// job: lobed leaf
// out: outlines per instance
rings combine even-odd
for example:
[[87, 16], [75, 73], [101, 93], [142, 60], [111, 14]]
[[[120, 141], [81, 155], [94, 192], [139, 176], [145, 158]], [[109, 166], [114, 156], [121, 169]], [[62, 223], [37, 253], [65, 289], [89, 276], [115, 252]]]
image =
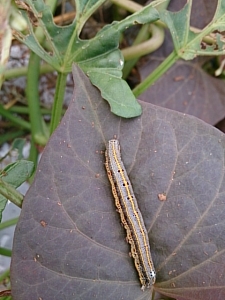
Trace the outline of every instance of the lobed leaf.
[[[175, 12], [165, 11], [160, 12], [160, 19], [167, 24], [173, 39], [175, 49], [178, 55], [185, 60], [189, 60], [194, 58], [199, 55], [221, 55], [225, 54], [225, 42], [223, 36], [223, 32], [225, 29], [225, 8], [224, 4], [222, 0], [218, 0], [217, 7], [215, 14], [211, 22], [203, 29], [199, 33], [195, 33], [190, 30], [190, 20], [192, 4], [192, 0], [189, 0], [183, 8], [179, 12]], [[212, 45], [208, 44], [204, 42], [203, 38], [210, 34], [214, 37]]]
[[[159, 18], [158, 12], [154, 7], [166, 0], [161, 0], [155, 1], [136, 13], [119, 22], [115, 22], [112, 24], [104, 27], [93, 39], [87, 40], [81, 40], [79, 36], [84, 24], [93, 12], [105, 1], [101, 0], [97, 1], [90, 0], [82, 1], [76, 1], [76, 17], [71, 25], [63, 27], [58, 26], [54, 24], [52, 14], [50, 8], [41, 0], [35, 1], [27, 0], [23, 2], [27, 5], [22, 11], [29, 24], [29, 34], [25, 36], [20, 32], [15, 33], [19, 40], [27, 45], [30, 49], [60, 72], [66, 73], [71, 71], [72, 62], [76, 62], [90, 78], [93, 84], [99, 88], [104, 98], [109, 102], [112, 112], [123, 117], [128, 118], [137, 116], [141, 114], [141, 106], [136, 100], [127, 84], [122, 78], [123, 59], [119, 47], [119, 43], [120, 33], [128, 27], [138, 23], [142, 24], [155, 21]], [[48, 44], [48, 50], [44, 49], [35, 34], [33, 27], [34, 22], [43, 30], [45, 38]], [[112, 94], [112, 80], [114, 87], [114, 91]]]

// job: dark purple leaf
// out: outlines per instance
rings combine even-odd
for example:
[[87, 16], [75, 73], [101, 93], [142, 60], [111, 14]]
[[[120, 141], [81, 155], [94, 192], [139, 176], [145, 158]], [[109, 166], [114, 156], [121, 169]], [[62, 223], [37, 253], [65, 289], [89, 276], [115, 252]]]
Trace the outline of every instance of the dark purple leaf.
[[[210, 124], [214, 125], [225, 117], [225, 86], [223, 80], [215, 78], [206, 73], [202, 68], [202, 63], [203, 59], [197, 59], [193, 61], [188, 61], [180, 60], [172, 67], [153, 85], [146, 90], [139, 98], [144, 101], [181, 112], [193, 115], [201, 119]], [[172, 51], [172, 47], [171, 42], [167, 36], [163, 46], [153, 54], [149, 55], [142, 66], [139, 69], [142, 79], [142, 80], [152, 72]]]
[[[139, 98], [147, 102], [167, 108], [193, 115], [213, 125], [225, 117], [225, 103], [224, 99], [225, 95], [225, 86], [223, 80], [217, 79], [212, 77], [205, 72], [198, 63], [182, 61], [178, 62], [163, 76], [152, 86], [142, 94]], [[142, 78], [144, 78], [153, 71], [153, 70], [163, 58], [153, 56], [150, 61], [143, 66], [140, 71]]]
[[[115, 209], [114, 201], [104, 166], [104, 154], [106, 142], [116, 135], [120, 141], [123, 160], [131, 180], [149, 235], [153, 258], [157, 272], [156, 291], [165, 295], [179, 299], [212, 299], [223, 300], [225, 296], [225, 254], [224, 223], [225, 201], [224, 154], [225, 140], [224, 135], [216, 129], [196, 118], [141, 102], [143, 113], [141, 117], [129, 120], [120, 118], [110, 113], [108, 104], [101, 98], [99, 92], [78, 69], [74, 67], [75, 93], [70, 106], [61, 123], [51, 138], [43, 153], [35, 179], [25, 198], [20, 218], [15, 233], [11, 271], [12, 294], [14, 300], [43, 299], [51, 300], [94, 299], [151, 299], [150, 290], [142, 291], [133, 262], [129, 255], [129, 246], [125, 240], [125, 232], [121, 225], [119, 216]], [[160, 201], [157, 194], [166, 193], [166, 201]]]

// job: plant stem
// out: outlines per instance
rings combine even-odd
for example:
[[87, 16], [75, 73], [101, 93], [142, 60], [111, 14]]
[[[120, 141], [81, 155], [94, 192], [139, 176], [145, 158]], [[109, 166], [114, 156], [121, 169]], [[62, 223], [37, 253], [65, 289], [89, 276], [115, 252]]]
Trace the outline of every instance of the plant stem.
[[[15, 78], [27, 75], [28, 71], [28, 67], [27, 66], [25, 67], [15, 68], [6, 70], [4, 74], [4, 78], [7, 80], [14, 78]], [[50, 73], [50, 72], [54, 71], [54, 68], [46, 63], [40, 66], [40, 74]]]
[[[34, 168], [35, 168], [34, 170], [36, 170], [38, 162], [38, 151], [36, 146], [35, 145], [33, 138], [31, 136], [31, 145], [30, 149], [29, 156], [28, 160], [33, 162], [34, 164]], [[31, 184], [33, 181], [35, 175], [35, 171], [33, 173], [28, 179], [29, 184]]]
[[111, 2], [118, 6], [127, 10], [128, 11], [133, 13], [139, 11], [137, 10], [141, 10], [143, 7], [143, 6], [135, 2], [128, 0], [122, 0], [124, 1], [118, 0], [111, 0]]
[[164, 40], [164, 30], [160, 27], [157, 26], [153, 24], [148, 25], [152, 35], [151, 38], [146, 41], [140, 42], [138, 42], [139, 39], [137, 38], [134, 43], [133, 46], [126, 48], [121, 51], [123, 55], [125, 60], [130, 60], [135, 58], [139, 58], [141, 56], [151, 53], [159, 48], [162, 44]]
[[[129, 74], [131, 69], [134, 67], [141, 56], [148, 54], [154, 51], [159, 48], [162, 44], [164, 40], [164, 29], [160, 27], [153, 24], [148, 25], [148, 23], [141, 28], [140, 33], [140, 39], [139, 36], [135, 39], [133, 46], [129, 48], [124, 49], [121, 51], [124, 56], [124, 60], [128, 60], [125, 64], [123, 70], [123, 79], [127, 78], [128, 74]], [[147, 30], [143, 27], [147, 25], [147, 28], [151, 28], [152, 32], [152, 34], [151, 38], [146, 41], [140, 42], [138, 41], [141, 39], [142, 35], [141, 30]]]
[[27, 79], [26, 94], [28, 103], [29, 111], [31, 126], [31, 132], [35, 142], [41, 145], [45, 145], [47, 141], [47, 135], [44, 131], [43, 127], [43, 123], [42, 116], [40, 111], [40, 107], [39, 92], [38, 88], [39, 82], [39, 75], [40, 59], [35, 53], [31, 52], [29, 61]]
[[[133, 44], [131, 47], [135, 46], [143, 42], [148, 39], [149, 35], [149, 26], [150, 25], [146, 24], [144, 25], [143, 25], [139, 31], [139, 32], [133, 43]], [[134, 58], [126, 62], [125, 62], [123, 70], [123, 79], [126, 79], [129, 74], [131, 70], [137, 62], [139, 58], [139, 57], [137, 54]], [[125, 60], [126, 60], [125, 54], [124, 52], [127, 48], [121, 51], [123, 55]]]
[[32, 129], [31, 128], [31, 127], [30, 123], [24, 120], [17, 117], [16, 117], [7, 110], [0, 104], [0, 115], [1, 115], [12, 122], [13, 124], [17, 125], [22, 128], [28, 130]]
[[64, 98], [65, 88], [66, 84], [67, 74], [59, 73], [58, 74], [56, 86], [55, 96], [53, 106], [52, 113], [52, 117], [50, 127], [50, 133], [51, 135], [58, 125], [61, 119], [63, 102]]
[[0, 222], [0, 230], [7, 228], [11, 226], [12, 226], [16, 225], [18, 221], [18, 217], [2, 222], [1, 224]]
[[138, 85], [133, 89], [133, 94], [134, 92], [135, 97], [137, 97], [141, 94], [148, 88], [153, 84], [170, 68], [179, 58], [179, 57], [174, 50], [155, 70]]
[[6, 248], [0, 247], [0, 255], [7, 256], [7, 257], [11, 257], [12, 253], [12, 250]]
[[0, 178], [0, 194], [2, 194], [5, 198], [9, 200], [20, 208], [22, 208], [23, 197], [24, 196], [20, 193], [13, 187], [9, 184], [4, 181]]

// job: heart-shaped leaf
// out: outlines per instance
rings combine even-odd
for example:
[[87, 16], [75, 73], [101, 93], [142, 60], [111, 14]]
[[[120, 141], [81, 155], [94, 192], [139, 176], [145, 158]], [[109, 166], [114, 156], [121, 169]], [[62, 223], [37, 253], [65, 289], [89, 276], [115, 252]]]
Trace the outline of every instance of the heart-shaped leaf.
[[143, 116], [130, 120], [119, 118], [109, 112], [106, 102], [102, 100], [98, 90], [92, 86], [86, 76], [78, 69], [74, 68], [75, 87], [74, 97], [66, 114], [44, 150], [35, 179], [25, 198], [20, 218], [15, 233], [11, 271], [12, 292], [14, 300], [43, 299], [67, 300], [78, 299], [149, 299], [151, 290], [142, 291], [133, 261], [129, 256], [129, 246], [125, 241], [125, 233], [115, 208], [114, 202], [104, 165], [105, 159], [104, 154], [106, 142], [116, 135], [121, 145], [122, 157], [132, 183], [149, 236], [152, 254], [157, 274], [157, 278], [154, 288], [160, 293], [179, 299], [212, 299], [223, 300], [225, 292], [224, 267], [225, 252], [224, 227], [225, 192], [224, 165], [225, 138], [223, 134], [211, 126], [196, 118], [146, 103], [142, 103]]

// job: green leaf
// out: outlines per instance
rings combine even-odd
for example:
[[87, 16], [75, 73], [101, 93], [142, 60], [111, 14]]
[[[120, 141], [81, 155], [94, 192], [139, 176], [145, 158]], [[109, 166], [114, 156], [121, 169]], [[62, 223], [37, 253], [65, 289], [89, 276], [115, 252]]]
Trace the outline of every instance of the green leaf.
[[19, 186], [25, 181], [32, 175], [34, 166], [33, 162], [25, 160], [19, 160], [14, 163], [12, 163], [6, 166], [0, 175], [1, 179], [13, 186], [15, 188]]
[[[178, 12], [174, 12], [164, 11], [160, 12], [160, 19], [165, 22], [170, 30], [177, 55], [185, 60], [189, 60], [194, 58], [198, 55], [220, 55], [225, 54], [225, 42], [223, 36], [221, 32], [225, 30], [225, 6], [224, 1], [220, 0], [218, 2], [216, 11], [214, 16], [211, 22], [203, 29], [200, 32], [196, 33], [190, 30], [190, 18], [191, 12], [192, 2], [193, 1], [189, 0], [183, 8], [183, 9]], [[207, 44], [204, 40], [210, 33], [212, 37], [211, 44]]]
[[90, 78], [93, 84], [99, 88], [104, 98], [109, 102], [112, 112], [120, 116], [128, 118], [137, 116], [141, 114], [141, 107], [136, 100], [127, 84], [122, 78], [123, 58], [119, 48], [119, 40], [121, 32], [130, 26], [137, 24], [143, 24], [155, 21], [159, 18], [159, 13], [154, 7], [166, 0], [154, 1], [136, 13], [119, 22], [115, 22], [106, 26], [93, 38], [89, 40], [80, 40], [79, 35], [85, 22], [96, 9], [105, 1], [101, 0], [97, 1], [92, 0], [86, 1], [76, 1], [77, 14], [73, 23], [69, 26], [61, 27], [54, 24], [50, 9], [42, 0], [36, 1], [27, 0], [26, 3], [33, 14], [33, 18], [43, 30], [48, 46], [47, 50], [40, 44], [34, 32], [32, 23], [25, 9], [22, 14], [26, 17], [29, 27], [30, 33], [26, 36], [19, 32], [16, 33], [17, 38], [28, 46], [34, 52], [60, 72], [65, 73], [70, 72], [73, 62], [76, 62]]
[[[34, 169], [34, 165], [33, 162], [28, 161], [24, 160], [21, 160], [16, 162], [8, 165], [1, 171], [0, 175], [0, 179], [7, 184], [6, 186], [2, 187], [2, 184], [0, 187], [1, 188], [7, 189], [8, 186], [11, 193], [13, 188], [15, 188], [14, 189], [18, 187], [32, 175]], [[2, 218], [2, 213], [4, 209], [8, 199], [2, 195], [0, 193], [0, 222]]]
[[[95, 71], [91, 71], [86, 74], [90, 77], [91, 82], [101, 90], [101, 94], [103, 98], [107, 100], [110, 104], [111, 110], [114, 114], [128, 118], [134, 117], [140, 115], [142, 111], [140, 104], [136, 100], [129, 87], [126, 81], [120, 79], [120, 77], [114, 76], [110, 74], [102, 72], [99, 69]], [[105, 88], [103, 89], [100, 88], [105, 86]]]

